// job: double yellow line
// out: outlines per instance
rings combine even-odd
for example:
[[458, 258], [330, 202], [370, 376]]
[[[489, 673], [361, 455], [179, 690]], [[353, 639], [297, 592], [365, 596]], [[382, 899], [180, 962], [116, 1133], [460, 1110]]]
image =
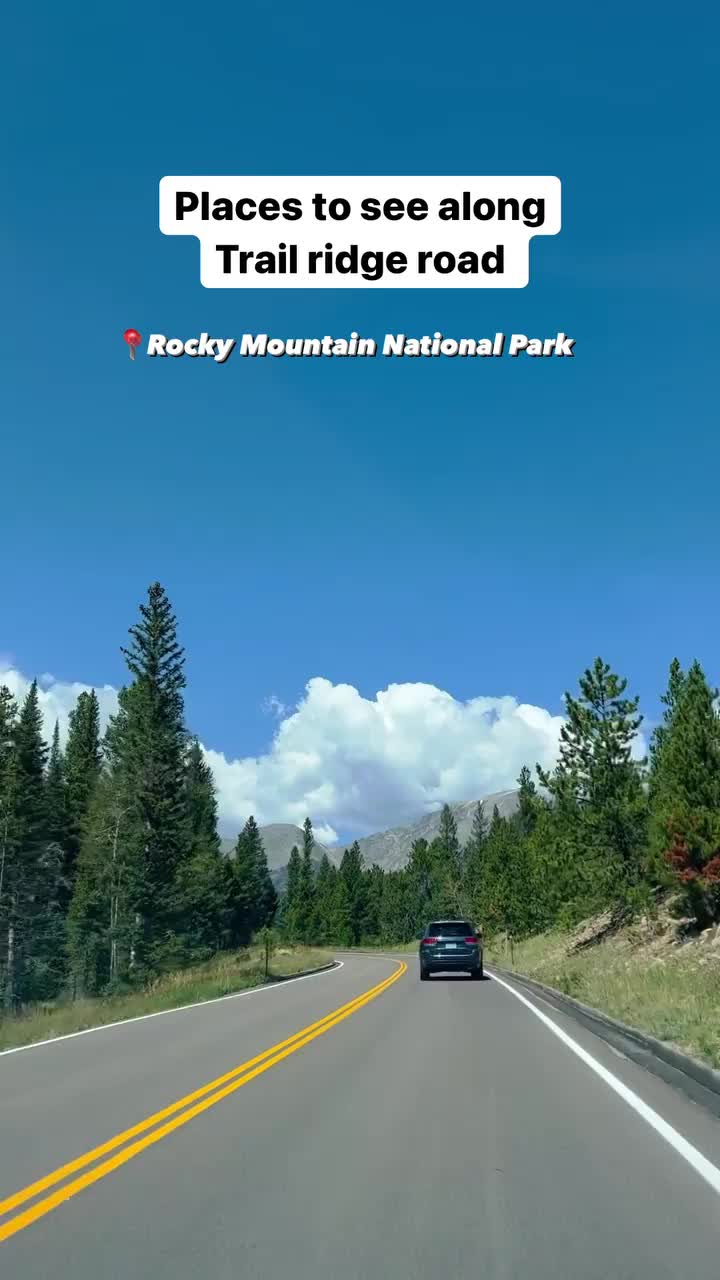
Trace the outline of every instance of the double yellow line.
[[0, 1242], [10, 1238], [167, 1136], [352, 1015], [387, 989], [407, 972], [407, 964], [398, 960], [398, 967], [391, 976], [346, 1004], [221, 1076], [15, 1193], [0, 1202], [0, 1217], [11, 1213], [37, 1196], [43, 1197], [0, 1225]]

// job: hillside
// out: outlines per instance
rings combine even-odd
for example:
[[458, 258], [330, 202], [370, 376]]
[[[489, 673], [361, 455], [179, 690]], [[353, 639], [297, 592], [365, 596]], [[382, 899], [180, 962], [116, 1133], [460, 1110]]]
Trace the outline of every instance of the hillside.
[[[422, 816], [411, 824], [392, 828], [360, 839], [358, 843], [367, 868], [376, 863], [385, 870], [395, 870], [407, 865], [413, 841], [422, 838], [430, 841], [438, 834], [440, 811]], [[292, 824], [276, 823], [259, 827], [262, 837], [273, 882], [280, 893], [284, 890], [286, 879], [286, 867], [293, 844], [301, 850], [303, 833], [300, 827]], [[510, 816], [517, 809], [517, 791], [509, 790], [483, 797], [482, 803], [489, 823], [496, 804], [502, 817]], [[451, 806], [457, 824], [460, 843], [465, 844], [469, 838], [478, 799], [459, 803]], [[349, 841], [328, 848], [316, 840], [314, 848], [314, 861], [318, 865], [324, 853], [337, 865]], [[236, 840], [225, 839], [221, 842], [223, 854], [230, 855]]]
[[720, 1007], [717, 996], [720, 973], [720, 924], [699, 930], [693, 918], [683, 914], [682, 898], [666, 892], [659, 896], [653, 913], [632, 920], [624, 912], [608, 910], [570, 930], [557, 929], [515, 943], [511, 952], [503, 934], [491, 940], [488, 958], [501, 966], [531, 977], [694, 1055], [716, 1067], [720, 1066]]
[[[431, 841], [439, 831], [440, 811], [422, 816], [410, 825], [397, 827], [365, 837], [358, 841], [366, 866], [378, 865], [385, 870], [393, 870], [401, 868], [407, 864], [413, 842], [421, 838]], [[501, 816], [510, 816], [517, 809], [517, 791], [509, 790], [483, 797], [482, 802], [484, 811], [489, 822], [496, 804]], [[456, 803], [451, 808], [457, 824], [460, 843], [465, 844], [469, 838], [474, 814], [479, 800]]]
[[[286, 867], [292, 847], [295, 845], [302, 850], [303, 834], [302, 829], [294, 824], [282, 823], [273, 823], [259, 827], [266, 853], [269, 870], [273, 873]], [[326, 851], [331, 860], [335, 860], [332, 852], [316, 841], [314, 849], [315, 858], [318, 862]], [[226, 855], [230, 854], [234, 848], [237, 839], [223, 839], [221, 843], [222, 852]]]

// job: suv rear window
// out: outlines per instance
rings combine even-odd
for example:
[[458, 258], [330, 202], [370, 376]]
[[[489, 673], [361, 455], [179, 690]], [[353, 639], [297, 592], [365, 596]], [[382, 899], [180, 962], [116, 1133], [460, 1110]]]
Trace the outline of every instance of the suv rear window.
[[472, 926], [466, 922], [434, 922], [429, 925], [426, 936], [453, 937], [468, 937], [475, 934]]

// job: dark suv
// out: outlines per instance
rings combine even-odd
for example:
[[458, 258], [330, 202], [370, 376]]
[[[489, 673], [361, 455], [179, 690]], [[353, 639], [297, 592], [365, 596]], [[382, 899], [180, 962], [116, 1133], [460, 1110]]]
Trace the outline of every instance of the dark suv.
[[419, 946], [420, 979], [427, 980], [433, 972], [448, 971], [467, 971], [476, 979], [483, 979], [483, 954], [482, 937], [469, 922], [458, 920], [432, 921], [428, 926]]

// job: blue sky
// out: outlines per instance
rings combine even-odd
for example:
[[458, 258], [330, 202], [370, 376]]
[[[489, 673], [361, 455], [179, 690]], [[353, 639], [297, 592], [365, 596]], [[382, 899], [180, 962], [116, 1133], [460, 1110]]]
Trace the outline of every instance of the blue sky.
[[[9, 188], [1, 201], [7, 302], [3, 337], [2, 652], [25, 674], [50, 671], [60, 680], [120, 684], [124, 673], [119, 647], [149, 581], [160, 579], [172, 595], [188, 654], [188, 718], [205, 743], [236, 757], [264, 752], [274, 726], [261, 705], [270, 694], [293, 706], [311, 677], [352, 684], [367, 698], [394, 682], [427, 682], [461, 699], [508, 694], [558, 713], [560, 696], [598, 652], [627, 675], [653, 715], [670, 659], [700, 657], [717, 680], [717, 357], [713, 347], [717, 261], [717, 24], [708, 6], [682, 24], [671, 6], [612, 6], [550, 17], [539, 7], [385, 7], [240, 6], [219, 11], [179, 2], [169, 11], [78, 4], [62, 11], [44, 3], [9, 19], [5, 119], [12, 117]], [[157, 181], [174, 174], [557, 174], [563, 182], [563, 230], [531, 242], [531, 281], [524, 291], [207, 291], [199, 283], [199, 245], [192, 239], [163, 237], [158, 228]], [[575, 361], [210, 361], [129, 359], [121, 335], [126, 327], [183, 336], [267, 331], [282, 335], [406, 332], [572, 334], [577, 340]]]

